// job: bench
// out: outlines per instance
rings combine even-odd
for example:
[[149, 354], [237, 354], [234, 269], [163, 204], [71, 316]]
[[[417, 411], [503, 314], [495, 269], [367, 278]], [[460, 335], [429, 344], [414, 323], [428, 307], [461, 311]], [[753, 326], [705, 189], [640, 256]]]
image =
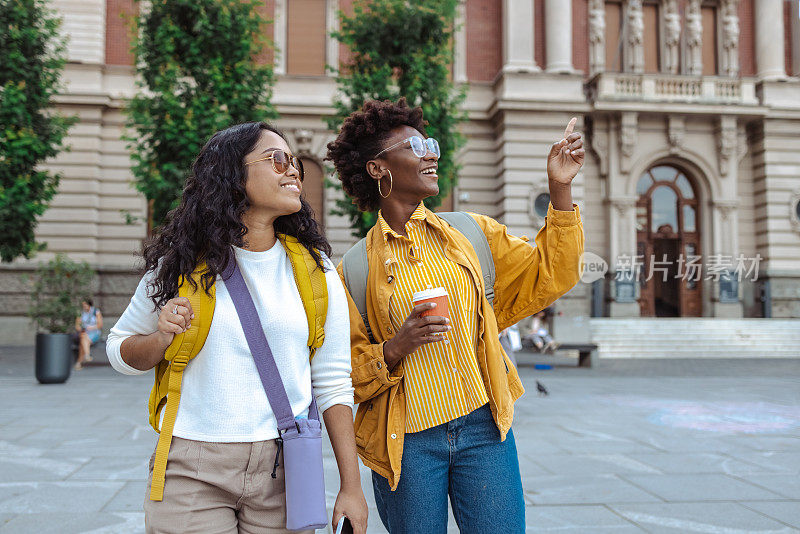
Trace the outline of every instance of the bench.
[[552, 332], [553, 338], [557, 341], [562, 341], [555, 351], [566, 350], [575, 350], [579, 352], [578, 367], [592, 367], [596, 361], [598, 345], [591, 341], [591, 329], [589, 318], [581, 316], [561, 316], [557, 315], [553, 317]]
[[597, 357], [597, 345], [590, 343], [564, 343], [555, 348], [555, 351], [568, 350], [577, 350], [579, 354], [578, 363], [578, 367], [592, 367]]

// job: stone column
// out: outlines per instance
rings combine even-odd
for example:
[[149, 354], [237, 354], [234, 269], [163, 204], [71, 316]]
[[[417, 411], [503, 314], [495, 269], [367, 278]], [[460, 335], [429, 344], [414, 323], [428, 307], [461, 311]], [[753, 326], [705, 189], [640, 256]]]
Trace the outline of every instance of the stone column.
[[274, 35], [273, 40], [276, 51], [275, 56], [275, 62], [273, 68], [275, 76], [285, 75], [287, 63], [286, 59], [287, 29], [287, 20], [288, 18], [287, 5], [288, 0], [276, 0], [274, 5], [273, 26]]
[[546, 50], [547, 72], [570, 73], [574, 72], [572, 64], [572, 0], [545, 0], [546, 42]]
[[785, 65], [783, 0], [756, 0], [754, 17], [755, 21], [755, 40], [757, 77], [762, 80], [777, 80], [786, 78]]
[[[330, 34], [339, 29], [339, 20], [338, 16], [339, 4], [339, 0], [327, 0], [326, 17], [326, 64], [338, 70], [339, 56], [339, 42]], [[326, 75], [331, 75], [333, 74], [326, 69]]]
[[458, 4], [456, 15], [456, 25], [457, 29], [454, 36], [454, 50], [453, 75], [455, 83], [464, 83], [468, 81], [467, 76], [467, 48], [466, 25], [466, 0], [460, 0]]
[[792, 49], [792, 73], [795, 77], [800, 76], [800, 3], [796, 2], [791, 2], [791, 35], [792, 39], [791, 43]]
[[503, 0], [503, 53], [503, 72], [535, 72], [540, 70], [535, 62], [534, 53], [534, 0]]

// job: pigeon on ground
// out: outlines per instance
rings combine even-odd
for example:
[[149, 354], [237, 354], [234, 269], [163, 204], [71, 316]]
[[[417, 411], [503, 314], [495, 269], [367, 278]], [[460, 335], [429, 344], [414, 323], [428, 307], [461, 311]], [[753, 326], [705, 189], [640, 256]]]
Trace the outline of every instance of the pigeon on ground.
[[537, 390], [540, 396], [547, 396], [549, 393], [547, 389], [537, 380], [536, 383]]

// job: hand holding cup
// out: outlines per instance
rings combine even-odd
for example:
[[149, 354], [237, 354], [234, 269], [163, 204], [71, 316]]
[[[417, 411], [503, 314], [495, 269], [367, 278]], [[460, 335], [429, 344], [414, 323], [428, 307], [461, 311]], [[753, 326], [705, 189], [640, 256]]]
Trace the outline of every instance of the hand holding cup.
[[446, 291], [441, 288], [435, 288], [431, 294], [424, 292], [415, 293], [413, 301], [415, 305], [405, 321], [394, 337], [384, 345], [384, 356], [387, 364], [391, 370], [404, 356], [412, 353], [425, 344], [446, 340], [445, 334], [452, 329], [450, 322]]

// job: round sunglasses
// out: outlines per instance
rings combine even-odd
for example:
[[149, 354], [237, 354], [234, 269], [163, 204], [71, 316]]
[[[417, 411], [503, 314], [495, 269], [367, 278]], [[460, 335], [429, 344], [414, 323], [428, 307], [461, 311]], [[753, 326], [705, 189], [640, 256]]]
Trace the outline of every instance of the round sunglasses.
[[272, 167], [275, 173], [279, 174], [284, 174], [288, 171], [290, 166], [292, 166], [299, 172], [299, 178], [301, 182], [304, 180], [304, 170], [301, 160], [281, 149], [274, 149], [269, 155], [243, 164], [246, 166], [262, 161], [271, 160]]
[[433, 153], [438, 159], [441, 155], [440, 148], [437, 140], [433, 138], [428, 138], [424, 139], [419, 136], [412, 136], [380, 151], [373, 159], [388, 151], [400, 146], [408, 142], [410, 145], [413, 152], [418, 158], [422, 158], [429, 152]]

